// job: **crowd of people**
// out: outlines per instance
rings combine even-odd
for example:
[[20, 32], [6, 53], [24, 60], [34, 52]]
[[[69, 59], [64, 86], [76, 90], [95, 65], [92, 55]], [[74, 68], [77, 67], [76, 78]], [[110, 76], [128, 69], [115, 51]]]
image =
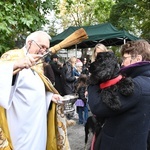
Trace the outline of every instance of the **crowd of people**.
[[[59, 93], [59, 94], [63, 96], [68, 95], [72, 95], [76, 93], [79, 96], [77, 100], [75, 98], [74, 108], [74, 112], [72, 117], [75, 117], [79, 118], [79, 124], [85, 124], [88, 117], [88, 111], [87, 98], [85, 94], [86, 91], [87, 93], [87, 85], [89, 74], [87, 63], [85, 57], [83, 60], [75, 57], [75, 56], [69, 58], [66, 62], [62, 63], [60, 62], [59, 57], [57, 54], [52, 54], [49, 60], [48, 65], [44, 65], [45, 75], [46, 76], [48, 77], [53, 84], [56, 89]], [[82, 82], [85, 82], [86, 88], [81, 92], [79, 87], [80, 83], [82, 86]], [[67, 115], [68, 119], [72, 118], [71, 117], [70, 115], [71, 114]], [[80, 100], [82, 103], [82, 105], [80, 107], [79, 102]], [[82, 78], [86, 78], [86, 81], [85, 79], [83, 80]], [[52, 78], [53, 76], [54, 74], [54, 78]], [[84, 76], [84, 77], [82, 76], [83, 74]], [[49, 67], [49, 72], [48, 70]], [[82, 96], [81, 94], [82, 92]], [[78, 117], [77, 116], [78, 113]]]
[[[68, 140], [66, 137], [65, 143], [58, 141], [54, 144], [49, 132], [54, 132], [52, 129], [56, 126], [56, 122], [60, 124], [59, 120], [50, 125], [46, 123], [53, 118], [47, 116], [48, 113], [51, 116], [56, 116], [53, 110], [63, 98], [63, 96], [77, 93], [78, 97], [75, 101], [74, 105], [76, 113], [78, 114], [78, 124], [85, 124], [88, 118], [89, 109], [98, 121], [103, 120], [101, 129], [96, 135], [91, 150], [149, 150], [150, 140], [149, 136], [150, 120], [150, 63], [150, 45], [147, 41], [143, 40], [132, 41], [128, 42], [121, 47], [122, 65], [119, 64], [114, 52], [112, 50], [108, 50], [103, 44], [99, 43], [94, 47], [91, 59], [87, 61], [87, 58], [77, 58], [74, 56], [62, 63], [58, 55], [54, 54], [45, 58], [43, 56], [50, 46], [50, 37], [45, 31], [35, 31], [26, 38], [25, 46], [20, 49], [10, 50], [2, 55], [0, 61], [0, 69], [1, 73], [0, 78], [0, 138], [1, 142], [0, 147], [6, 148], [9, 150], [25, 150], [29, 149], [34, 150], [50, 150], [55, 147], [55, 149], [60, 148], [58, 143], [63, 143], [63, 147], [68, 150], [70, 149]], [[61, 123], [66, 127], [64, 120]], [[63, 113], [60, 117], [65, 118]], [[49, 127], [51, 131], [48, 130]]]

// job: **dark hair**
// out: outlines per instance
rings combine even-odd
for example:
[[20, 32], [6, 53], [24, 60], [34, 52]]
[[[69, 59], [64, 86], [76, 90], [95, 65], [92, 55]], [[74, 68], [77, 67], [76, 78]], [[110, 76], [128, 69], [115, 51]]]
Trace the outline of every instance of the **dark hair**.
[[54, 58], [59, 58], [57, 54], [53, 54], [52, 56], [51, 54], [51, 60]]
[[108, 52], [104, 52], [98, 53], [98, 54], [94, 62], [90, 64], [89, 71], [91, 74], [90, 78], [90, 82], [93, 84], [95, 84], [99, 83], [104, 82], [117, 76], [119, 72], [120, 68], [118, 64], [117, 58], [113, 52], [109, 51]]
[[77, 91], [80, 87], [84, 86], [85, 88], [87, 85], [87, 80], [88, 78], [86, 74], [81, 74], [78, 79], [77, 84], [77, 89], [76, 87]]

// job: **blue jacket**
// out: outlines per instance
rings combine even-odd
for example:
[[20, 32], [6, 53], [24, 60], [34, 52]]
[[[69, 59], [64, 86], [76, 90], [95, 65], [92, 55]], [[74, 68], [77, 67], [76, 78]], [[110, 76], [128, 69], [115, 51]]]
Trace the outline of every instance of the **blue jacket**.
[[150, 124], [150, 64], [148, 63], [140, 63], [138, 64], [132, 65], [128, 67], [123, 69], [122, 72], [128, 76], [132, 77], [134, 82], [134, 92], [131, 96], [127, 97], [123, 96], [118, 93], [119, 98], [120, 96], [121, 105], [121, 109], [118, 111], [114, 111], [107, 107], [101, 100], [100, 90], [99, 85], [90, 85], [88, 88], [88, 100], [90, 108], [93, 114], [94, 114], [98, 117], [102, 117], [107, 119], [106, 120], [101, 132], [101, 142], [99, 148], [95, 150], [146, 150], [147, 148], [147, 140]]

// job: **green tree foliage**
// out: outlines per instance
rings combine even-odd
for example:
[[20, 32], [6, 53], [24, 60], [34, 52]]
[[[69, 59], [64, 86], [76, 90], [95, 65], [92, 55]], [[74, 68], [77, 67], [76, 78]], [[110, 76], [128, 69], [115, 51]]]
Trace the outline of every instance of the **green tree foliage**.
[[29, 33], [36, 30], [41, 29], [42, 25], [46, 24], [49, 21], [45, 18], [45, 14], [49, 13], [52, 8], [53, 3], [54, 5], [54, 0], [48, 1], [50, 0], [43, 0], [43, 2], [40, 0], [7, 0], [3, 1], [0, 1], [0, 9], [1, 7], [0, 16], [0, 55], [9, 49], [16, 47], [16, 43], [19, 41], [23, 40], [26, 36]]
[[130, 31], [136, 35], [140, 35], [142, 39], [143, 38], [150, 40], [150, 1], [148, 0], [116, 0], [116, 3], [112, 8], [110, 16], [110, 22], [119, 29], [124, 29], [128, 31]]
[[105, 22], [108, 20], [111, 7], [113, 3], [113, 0], [63, 0], [59, 3], [57, 3], [56, 11], [55, 11], [57, 15], [57, 18], [60, 19], [63, 29], [65, 29], [70, 26], [79, 26], [88, 25], [92, 25]]
[[111, 9], [114, 4], [114, 1], [112, 0], [95, 0], [94, 3], [94, 11], [93, 9], [95, 17], [97, 18], [99, 23], [103, 23], [108, 21], [110, 14]]

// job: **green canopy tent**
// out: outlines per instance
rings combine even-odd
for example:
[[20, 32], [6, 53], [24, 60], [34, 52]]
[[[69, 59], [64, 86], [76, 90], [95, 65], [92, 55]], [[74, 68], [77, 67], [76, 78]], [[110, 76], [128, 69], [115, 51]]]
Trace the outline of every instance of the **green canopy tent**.
[[117, 30], [112, 24], [108, 23], [105, 23], [103, 24], [94, 25], [90, 26], [86, 26], [74, 27], [72, 26], [67, 29], [61, 33], [54, 37], [52, 37], [51, 44], [51, 46], [53, 46], [59, 43], [75, 31], [80, 28], [84, 28], [87, 33], [89, 38], [86, 40], [76, 45], [74, 45], [71, 47], [66, 48], [66, 49], [75, 48], [90, 48], [94, 47], [97, 43], [101, 43], [105, 45], [106, 46], [114, 46], [121, 45], [128, 41], [140, 39], [138, 38], [124, 30]]

